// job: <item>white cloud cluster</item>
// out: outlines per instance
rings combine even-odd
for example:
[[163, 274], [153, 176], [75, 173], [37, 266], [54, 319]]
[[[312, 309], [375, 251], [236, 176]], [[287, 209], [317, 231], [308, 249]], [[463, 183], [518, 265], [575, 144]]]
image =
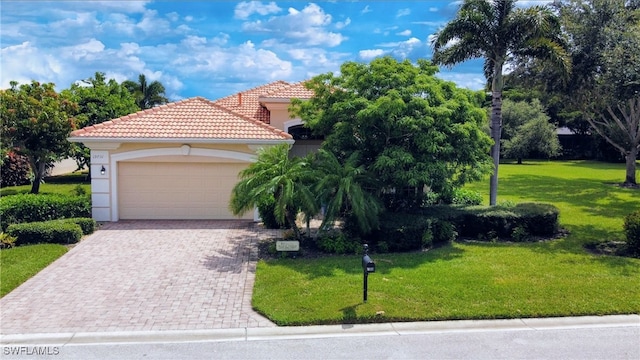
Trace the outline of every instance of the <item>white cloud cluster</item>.
[[260, 15], [265, 15], [277, 13], [282, 10], [275, 2], [271, 2], [267, 4], [263, 4], [262, 2], [258, 1], [248, 1], [239, 3], [235, 8], [234, 13], [234, 17], [237, 19], [246, 20], [252, 15], [256, 13]]
[[292, 7], [288, 9], [288, 14], [281, 16], [274, 16], [265, 21], [259, 20], [244, 23], [242, 27], [243, 31], [262, 33], [271, 35], [279, 41], [283, 42], [316, 46], [325, 46], [334, 47], [340, 45], [346, 38], [341, 34], [326, 30], [331, 23], [332, 19], [331, 15], [325, 13], [323, 9], [314, 3], [311, 3], [301, 10], [298, 10]]
[[[151, 80], [159, 80], [164, 84], [170, 99], [177, 100], [188, 94], [215, 98], [274, 80], [299, 81], [321, 73], [338, 71], [341, 64], [347, 60], [369, 61], [375, 57], [390, 55], [400, 59], [428, 58], [431, 51], [425, 29], [439, 27], [443, 22], [426, 20], [418, 23], [410, 8], [382, 12], [378, 2], [360, 6], [349, 12], [343, 11], [335, 4], [295, 3], [286, 9], [273, 1], [246, 1], [222, 5], [202, 2], [196, 8], [211, 6], [214, 12], [185, 11], [182, 7], [146, 1], [56, 1], [37, 8], [21, 2], [2, 3], [2, 44], [0, 60], [0, 88], [7, 88], [11, 79], [25, 84], [33, 79], [44, 82], [54, 82], [60, 90], [79, 80], [94, 76], [96, 71], [106, 72], [107, 77], [120, 81], [136, 78], [141, 73]], [[470, 82], [465, 76], [459, 80]]]

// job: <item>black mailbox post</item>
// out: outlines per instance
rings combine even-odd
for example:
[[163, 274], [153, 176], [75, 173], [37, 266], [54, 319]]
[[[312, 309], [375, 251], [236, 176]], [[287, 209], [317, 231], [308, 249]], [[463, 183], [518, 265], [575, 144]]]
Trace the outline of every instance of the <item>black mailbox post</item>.
[[362, 258], [363, 278], [363, 302], [365, 303], [367, 302], [368, 282], [368, 273], [375, 273], [375, 264], [373, 260], [369, 257], [368, 252], [368, 244], [364, 244], [364, 254]]

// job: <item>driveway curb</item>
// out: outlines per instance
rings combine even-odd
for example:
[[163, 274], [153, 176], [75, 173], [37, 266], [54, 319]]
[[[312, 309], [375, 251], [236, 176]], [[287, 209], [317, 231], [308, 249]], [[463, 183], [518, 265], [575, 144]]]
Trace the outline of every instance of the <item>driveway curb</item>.
[[398, 336], [433, 333], [491, 331], [535, 331], [552, 329], [599, 328], [624, 327], [640, 327], [640, 314], [626, 315], [512, 319], [496, 320], [470, 320], [367, 324], [352, 324], [296, 327], [244, 328], [201, 330], [185, 330], [101, 332], [47, 333], [0, 335], [0, 345], [61, 345], [66, 346], [96, 344], [211, 342], [222, 341], [255, 341], [277, 339], [324, 338], [332, 337], [394, 335]]

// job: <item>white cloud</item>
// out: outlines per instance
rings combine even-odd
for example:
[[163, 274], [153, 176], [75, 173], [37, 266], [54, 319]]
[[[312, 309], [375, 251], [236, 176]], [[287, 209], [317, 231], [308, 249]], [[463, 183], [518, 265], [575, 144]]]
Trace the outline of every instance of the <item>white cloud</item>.
[[28, 83], [32, 80], [37, 80], [41, 82], [52, 82], [57, 83], [61, 76], [63, 66], [55, 57], [42, 51], [29, 42], [24, 42], [21, 44], [3, 48], [0, 52], [0, 67], [3, 73], [0, 84], [0, 88], [8, 88], [10, 81], [16, 81], [20, 83]]
[[408, 30], [405, 30], [401, 32], [396, 33], [396, 35], [405, 36], [410, 36], [412, 34], [411, 30], [407, 29]]
[[105, 49], [104, 44], [100, 41], [92, 38], [92, 39], [85, 43], [80, 44], [61, 48], [62, 53], [61, 55], [65, 57], [71, 57], [77, 61], [82, 59], [87, 61], [91, 61], [95, 59], [100, 56]]
[[486, 82], [485, 78], [481, 74], [475, 73], [465, 73], [457, 72], [441, 68], [440, 71], [435, 75], [438, 77], [445, 80], [452, 81], [459, 87], [466, 88], [473, 90], [481, 90], [485, 88]]
[[327, 14], [318, 5], [311, 3], [300, 11], [294, 8], [289, 8], [287, 15], [277, 17], [273, 17], [264, 22], [259, 20], [252, 22], [243, 23], [243, 31], [265, 33], [273, 35], [283, 42], [296, 43], [311, 46], [323, 45], [333, 47], [341, 44], [346, 38], [342, 34], [328, 31], [326, 28], [331, 24], [332, 19], [331, 15]]
[[255, 13], [261, 15], [265, 15], [277, 13], [283, 10], [277, 6], [275, 2], [271, 2], [267, 4], [263, 4], [261, 1], [257, 1], [240, 2], [235, 8], [234, 13], [234, 18], [238, 19], [245, 20], [250, 16]]
[[366, 5], [365, 8], [364, 7], [361, 11], [361, 14], [365, 14], [373, 11], [371, 10], [369, 5]]
[[349, 18], [348, 18], [343, 22], [339, 22], [335, 25], [337, 29], [342, 29], [349, 25], [351, 23], [351, 19]]
[[541, 6], [549, 4], [553, 2], [553, 0], [519, 0], [516, 2], [516, 6], [521, 7], [529, 7], [537, 5]]
[[431, 12], [437, 12], [439, 9], [436, 7], [430, 7], [429, 10]]
[[374, 49], [370, 50], [363, 50], [359, 51], [359, 57], [363, 60], [368, 61], [374, 58], [385, 54], [385, 51], [381, 49]]
[[155, 36], [162, 34], [167, 33], [171, 31], [170, 25], [168, 21], [164, 19], [157, 17], [157, 11], [153, 10], [146, 10], [144, 15], [140, 22], [136, 24], [136, 27], [142, 30], [147, 35], [151, 34]]
[[399, 17], [407, 16], [411, 14], [411, 9], [407, 8], [403, 8], [405, 9], [399, 9], [396, 15], [397, 19]]

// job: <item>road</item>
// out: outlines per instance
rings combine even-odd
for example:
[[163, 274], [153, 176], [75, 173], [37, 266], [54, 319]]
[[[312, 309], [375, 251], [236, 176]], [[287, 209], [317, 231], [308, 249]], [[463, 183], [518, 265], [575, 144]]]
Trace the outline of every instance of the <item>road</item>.
[[[180, 336], [177, 332], [172, 337], [141, 337], [139, 341], [122, 337], [123, 341], [118, 341], [118, 337], [104, 338], [77, 337], [65, 345], [58, 344], [54, 341], [44, 345], [23, 344], [3, 345], [3, 359], [33, 359], [35, 351], [49, 354], [48, 358], [65, 359], [293, 359], [507, 359], [640, 359], [640, 322], [634, 318], [625, 323], [597, 324], [563, 323], [540, 326], [510, 326], [515, 323], [501, 322], [499, 326], [467, 326], [416, 328], [397, 326], [393, 332], [383, 327], [360, 325], [359, 331], [333, 331], [321, 332], [301, 330], [297, 332], [287, 331], [279, 334], [259, 333], [251, 334], [250, 329], [237, 329], [240, 336], [212, 337], [192, 333], [189, 337]], [[23, 352], [19, 355], [6, 354], [11, 351]]]

